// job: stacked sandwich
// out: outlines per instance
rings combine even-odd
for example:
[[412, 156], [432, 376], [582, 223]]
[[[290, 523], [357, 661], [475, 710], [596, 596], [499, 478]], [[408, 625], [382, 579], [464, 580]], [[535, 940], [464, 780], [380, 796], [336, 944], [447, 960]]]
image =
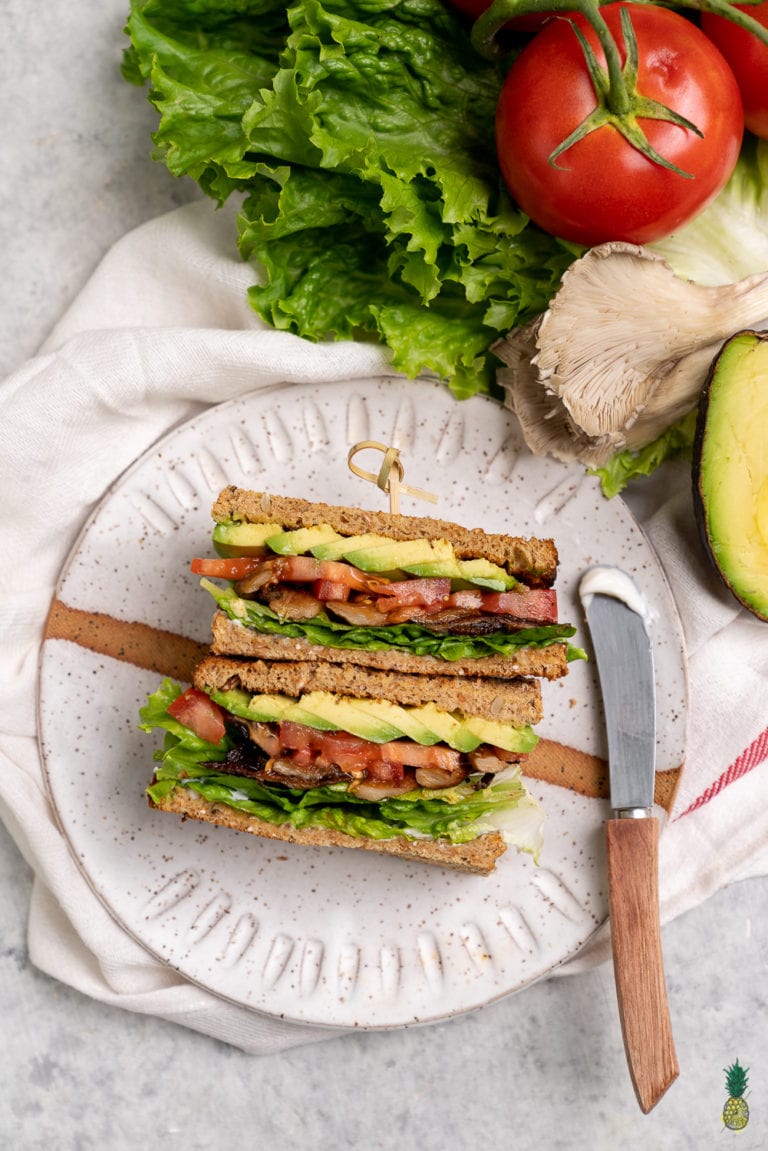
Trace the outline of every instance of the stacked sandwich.
[[558, 623], [554, 583], [558, 559], [553, 541], [515, 538], [427, 518], [371, 512], [227, 487], [213, 504], [215, 558], [194, 559], [192, 567], [216, 602], [211, 652], [196, 668], [189, 690], [166, 680], [141, 711], [143, 729], [165, 728], [165, 743], [148, 793], [153, 807], [270, 838], [307, 844], [361, 848], [487, 874], [509, 844], [537, 855], [541, 841], [542, 810], [523, 785], [520, 763], [538, 741], [532, 727], [542, 718], [541, 678], [558, 678], [567, 672], [573, 627]]

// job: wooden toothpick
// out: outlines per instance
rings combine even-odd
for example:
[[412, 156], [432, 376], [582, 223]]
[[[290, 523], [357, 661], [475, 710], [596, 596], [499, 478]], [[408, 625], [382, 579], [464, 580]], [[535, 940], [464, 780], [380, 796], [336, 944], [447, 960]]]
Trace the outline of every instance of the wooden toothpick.
[[[400, 456], [399, 449], [374, 441], [360, 441], [351, 447], [348, 453], [347, 462], [351, 471], [359, 477], [374, 483], [389, 496], [389, 511], [393, 514], [399, 513], [399, 503], [401, 491], [415, 498], [437, 503], [438, 497], [432, 493], [403, 484], [404, 469]], [[364, 470], [353, 462], [354, 457], [359, 451], [370, 449], [382, 452], [384, 457], [378, 474]]]

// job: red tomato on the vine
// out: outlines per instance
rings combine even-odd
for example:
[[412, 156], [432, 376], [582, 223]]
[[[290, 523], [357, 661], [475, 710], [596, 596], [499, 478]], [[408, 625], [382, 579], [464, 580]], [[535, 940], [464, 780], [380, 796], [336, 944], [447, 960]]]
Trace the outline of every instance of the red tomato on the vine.
[[[759, 137], [768, 140], [768, 46], [759, 41], [756, 36], [727, 19], [705, 12], [701, 16], [701, 28], [719, 49], [733, 70], [742, 95], [746, 127]], [[760, 4], [738, 6], [764, 27], [768, 29], [768, 0]]]
[[[646, 158], [609, 125], [599, 127], [560, 154], [553, 165], [548, 157], [595, 108], [597, 101], [580, 43], [569, 20], [556, 19], [546, 24], [512, 64], [501, 91], [496, 120], [497, 153], [502, 173], [515, 201], [544, 231], [588, 246], [615, 239], [641, 244], [652, 242], [678, 229], [707, 205], [725, 185], [738, 159], [744, 125], [741, 98], [733, 73], [718, 50], [696, 26], [674, 12], [650, 5], [612, 4], [601, 10], [625, 60], [619, 10], [629, 9], [638, 47], [638, 93], [670, 108], [696, 125], [704, 137], [670, 122], [643, 118], [641, 125], [651, 146], [663, 157], [691, 175], [689, 179]], [[602, 67], [606, 63], [596, 33], [582, 16], [574, 16]]]

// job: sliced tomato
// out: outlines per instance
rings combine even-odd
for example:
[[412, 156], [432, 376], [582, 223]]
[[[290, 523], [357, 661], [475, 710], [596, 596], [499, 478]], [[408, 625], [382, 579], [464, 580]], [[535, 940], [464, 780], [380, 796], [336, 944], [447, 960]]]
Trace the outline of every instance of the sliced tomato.
[[279, 580], [290, 582], [313, 583], [320, 581], [339, 584], [351, 588], [363, 589], [367, 587], [368, 577], [353, 566], [337, 561], [321, 561], [311, 556], [303, 555], [299, 556], [282, 556], [274, 562]]
[[461, 608], [473, 610], [482, 610], [483, 606], [483, 592], [479, 589], [474, 588], [470, 589], [463, 589], [451, 594], [448, 601], [447, 606], [451, 608]]
[[190, 567], [191, 573], [217, 578], [233, 580], [240, 580], [256, 571], [264, 561], [258, 557], [242, 556], [238, 557], [218, 558], [193, 558]]
[[366, 740], [359, 739], [346, 733], [330, 733], [323, 740], [322, 746], [318, 757], [330, 764], [334, 764], [343, 770], [354, 774], [365, 773], [366, 778], [376, 778], [391, 781], [402, 778], [402, 769], [399, 765], [391, 769], [383, 766], [378, 745]]
[[377, 606], [382, 610], [387, 611], [386, 606], [382, 606], [390, 599], [401, 605], [424, 605], [443, 604], [447, 601], [450, 594], [450, 578], [426, 577], [394, 581], [388, 584], [384, 595], [377, 602]]
[[380, 745], [378, 750], [382, 758], [388, 762], [399, 763], [417, 768], [435, 768], [447, 771], [451, 771], [461, 766], [461, 753], [444, 745], [439, 744], [428, 746], [421, 745], [409, 740], [394, 741]]
[[522, 591], [496, 592], [467, 589], [452, 593], [446, 604], [447, 608], [460, 608], [480, 611], [495, 614], [504, 614], [519, 619], [550, 623], [557, 622], [557, 597], [554, 589], [529, 589]]
[[554, 589], [532, 589], [522, 592], [515, 591], [494, 593], [489, 591], [483, 595], [483, 611], [495, 614], [503, 614], [513, 616], [518, 619], [544, 623], [553, 623], [557, 621], [557, 597]]
[[370, 741], [343, 731], [316, 733], [318, 737], [318, 744], [323, 753], [327, 758], [332, 759], [338, 755], [350, 756], [355, 755], [360, 757], [360, 763], [376, 754], [377, 746]]
[[[246, 557], [240, 557], [245, 562], [252, 562], [252, 566], [245, 569], [244, 574], [258, 573], [268, 575], [270, 583], [282, 582], [315, 584], [320, 581], [356, 590], [379, 592], [387, 588], [390, 583], [386, 578], [368, 575], [352, 565], [339, 561], [321, 561], [310, 555], [272, 557], [265, 560], [248, 561]], [[195, 561], [204, 564], [231, 561]], [[202, 574], [214, 574], [209, 571]]]
[[309, 583], [321, 578], [321, 562], [311, 555], [297, 555], [295, 556], [282, 556], [267, 562], [274, 567], [279, 579], [289, 582], [304, 582]]
[[292, 761], [300, 765], [308, 765], [316, 759], [335, 764], [345, 771], [365, 771], [367, 779], [378, 782], [395, 782], [403, 779], [405, 767], [434, 768], [445, 771], [453, 771], [461, 766], [461, 754], [445, 745], [423, 746], [411, 740], [399, 740], [378, 744], [342, 731], [322, 732], [301, 724], [284, 721], [279, 724], [280, 752], [287, 751]]
[[282, 754], [277, 758], [286, 759], [298, 767], [308, 767], [315, 763], [318, 757], [316, 752], [308, 747], [290, 751], [287, 755]]
[[319, 579], [313, 582], [313, 593], [317, 599], [324, 602], [329, 601], [343, 602], [349, 598], [350, 588], [348, 584], [326, 579]]
[[365, 763], [366, 775], [366, 780], [377, 783], [397, 783], [404, 779], [405, 775], [404, 766], [402, 762], [386, 760], [379, 758]]
[[288, 750], [301, 753], [308, 751], [317, 756], [345, 767], [352, 765], [360, 770], [369, 759], [378, 758], [378, 745], [349, 733], [340, 731], [324, 732], [303, 724], [287, 721], [281, 721], [278, 728], [281, 750]]
[[211, 743], [219, 743], [224, 736], [226, 731], [223, 710], [202, 691], [190, 687], [176, 699], [168, 708], [168, 713], [175, 719], [191, 730], [198, 737]]
[[285, 749], [298, 750], [309, 748], [316, 749], [320, 733], [306, 725], [288, 721], [280, 721], [278, 728], [281, 752]]

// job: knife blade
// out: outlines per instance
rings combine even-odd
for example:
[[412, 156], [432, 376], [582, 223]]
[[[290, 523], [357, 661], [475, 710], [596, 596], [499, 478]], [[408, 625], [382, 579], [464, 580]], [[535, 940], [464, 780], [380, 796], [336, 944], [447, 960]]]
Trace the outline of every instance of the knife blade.
[[629, 576], [617, 568], [591, 568], [582, 579], [580, 591], [594, 650], [604, 708], [608, 750], [611, 810], [605, 826], [613, 964], [624, 1046], [633, 1087], [643, 1113], [650, 1111], [679, 1075], [670, 1019], [662, 956], [658, 893], [658, 822], [653, 813], [656, 743], [655, 677], [648, 614], [641, 593]]

